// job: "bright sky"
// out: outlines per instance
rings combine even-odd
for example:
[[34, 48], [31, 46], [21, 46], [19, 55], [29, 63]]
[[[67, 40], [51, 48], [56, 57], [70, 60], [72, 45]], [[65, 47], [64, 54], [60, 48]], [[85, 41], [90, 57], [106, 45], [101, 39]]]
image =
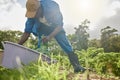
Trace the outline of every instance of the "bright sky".
[[[120, 8], [120, 0], [55, 0], [60, 6], [61, 12], [63, 13], [64, 21], [65, 28], [68, 33], [70, 33], [69, 31], [73, 30], [73, 28], [78, 26], [83, 20], [87, 19], [91, 21], [90, 28], [90, 30], [94, 30], [99, 27], [96, 27], [99, 25], [103, 26], [107, 25], [106, 23], [107, 23], [112, 26], [116, 26], [117, 29], [120, 25], [116, 22], [114, 25], [114, 21], [110, 21], [109, 19], [114, 19], [114, 17], [116, 21], [118, 21], [120, 18], [119, 13], [118, 15]], [[24, 15], [25, 15], [25, 10], [26, 12], [25, 5], [26, 0], [12, 0], [12, 2], [9, 0], [0, 0], [0, 29], [6, 29], [19, 30], [24, 31], [24, 27], [25, 21], [26, 19]], [[2, 3], [7, 2], [4, 4]], [[100, 23], [102, 24], [99, 24]]]
[[[61, 8], [64, 14], [67, 15], [68, 15], [66, 19], [67, 19], [68, 23], [70, 22], [71, 24], [71, 22], [74, 23], [79, 23], [81, 19], [85, 19], [86, 18], [90, 20], [97, 20], [102, 17], [104, 13], [101, 13], [105, 11], [105, 8], [108, 6], [106, 6], [108, 2], [108, 0], [63, 0], [65, 1], [60, 0], [61, 4]], [[72, 19], [70, 18], [71, 16], [72, 18]], [[73, 18], [75, 20], [72, 20]]]

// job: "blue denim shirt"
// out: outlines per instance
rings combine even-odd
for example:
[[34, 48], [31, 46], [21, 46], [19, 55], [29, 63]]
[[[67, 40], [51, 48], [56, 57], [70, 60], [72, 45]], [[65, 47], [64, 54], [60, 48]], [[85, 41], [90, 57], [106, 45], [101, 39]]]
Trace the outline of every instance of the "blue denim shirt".
[[[48, 23], [50, 23], [53, 25], [49, 26], [49, 27], [39, 22], [39, 20], [35, 18], [28, 18], [26, 22], [26, 25], [25, 32], [31, 33], [31, 31], [34, 35], [38, 36], [38, 48], [40, 47], [41, 39], [41, 35], [44, 34], [48, 35], [50, 33], [56, 28], [54, 27], [63, 27], [63, 17], [60, 11], [59, 7], [57, 3], [51, 0], [41, 0], [40, 2], [43, 8], [43, 13]], [[72, 53], [73, 51], [72, 47], [67, 38], [65, 34], [65, 33], [64, 29], [60, 31], [55, 37], [56, 40], [63, 50], [67, 53]], [[39, 28], [41, 29], [38, 29]]]
[[[43, 14], [45, 17], [48, 23], [49, 23], [57, 27], [63, 27], [63, 17], [60, 11], [59, 5], [55, 2], [51, 0], [41, 0], [40, 2], [43, 9]], [[36, 28], [41, 25], [38, 23], [41, 23], [36, 20], [38, 19], [32, 18], [28, 18], [26, 22], [26, 23], [25, 27], [26, 25], [25, 32], [32, 33], [35, 35], [36, 35]]]
[[58, 26], [62, 27], [63, 25], [63, 17], [60, 11], [59, 5], [55, 2], [51, 0], [42, 0], [40, 1], [43, 8], [43, 14], [48, 22], [49, 23], [51, 23]]

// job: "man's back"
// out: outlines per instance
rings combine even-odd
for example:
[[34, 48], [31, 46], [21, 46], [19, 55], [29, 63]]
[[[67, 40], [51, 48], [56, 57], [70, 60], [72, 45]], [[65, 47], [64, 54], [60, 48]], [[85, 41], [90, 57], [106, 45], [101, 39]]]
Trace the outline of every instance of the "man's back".
[[58, 26], [63, 26], [63, 17], [60, 11], [59, 5], [55, 2], [51, 0], [42, 0], [40, 1], [43, 11], [43, 16], [45, 16], [45, 17], [49, 24], [50, 23], [54, 24]]

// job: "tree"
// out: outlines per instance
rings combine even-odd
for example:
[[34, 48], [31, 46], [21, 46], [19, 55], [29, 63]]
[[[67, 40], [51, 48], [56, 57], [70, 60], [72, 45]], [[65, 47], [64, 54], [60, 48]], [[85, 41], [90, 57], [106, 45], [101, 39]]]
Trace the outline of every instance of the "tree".
[[88, 28], [88, 24], [91, 22], [89, 21], [87, 19], [85, 20], [81, 23], [81, 26], [80, 24], [78, 28], [75, 27], [75, 36], [76, 42], [77, 50], [80, 50], [85, 49], [85, 51], [88, 47], [88, 42], [89, 34], [87, 32]]
[[117, 36], [111, 37], [109, 41], [110, 41], [110, 50], [108, 51], [116, 52], [120, 52], [120, 35], [115, 35]]
[[89, 41], [88, 46], [91, 47], [100, 48], [100, 40], [94, 39], [90, 40]]
[[[102, 29], [101, 30], [101, 47], [103, 47], [105, 51], [105, 52], [109, 52], [114, 51], [112, 52], [117, 52], [119, 51], [114, 48], [119, 48], [120, 49], [119, 47], [120, 45], [117, 45], [120, 43], [119, 36], [117, 33], [117, 30], [113, 28], [112, 28], [109, 26], [106, 27]], [[115, 43], [116, 43], [116, 44], [115, 45]]]

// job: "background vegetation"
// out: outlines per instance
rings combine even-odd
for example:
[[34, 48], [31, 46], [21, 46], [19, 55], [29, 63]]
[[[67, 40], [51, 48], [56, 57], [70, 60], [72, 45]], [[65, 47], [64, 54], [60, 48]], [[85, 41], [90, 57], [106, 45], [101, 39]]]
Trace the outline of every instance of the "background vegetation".
[[[90, 21], [86, 20], [85, 20], [77, 27], [75, 27], [75, 33], [70, 35], [68, 35], [68, 37], [70, 41], [71, 42], [76, 54], [78, 55], [81, 65], [87, 68], [89, 68], [93, 71], [86, 71], [84, 78], [90, 78], [90, 74], [97, 74], [101, 80], [103, 76], [107, 78], [108, 80], [112, 79], [113, 80], [118, 80], [120, 79], [119, 75], [120, 77], [120, 34], [117, 33], [117, 30], [109, 26], [107, 26], [99, 31], [101, 31], [101, 34], [100, 39], [89, 39], [89, 33], [86, 31], [89, 29], [89, 25]], [[73, 69], [69, 62], [69, 61], [66, 55], [57, 44], [55, 40], [50, 41], [47, 46], [45, 45], [41, 45], [43, 46], [39, 49], [37, 49], [37, 38], [32, 35], [31, 35], [29, 39], [24, 45], [32, 49], [34, 49], [44, 53], [44, 52], [48, 54], [47, 55], [58, 60], [58, 63], [49, 65], [46, 63], [41, 61], [40, 59], [34, 63], [32, 63], [19, 69], [8, 69], [1, 67], [0, 68], [0, 80], [43, 80], [80, 80], [80, 75], [79, 74], [75, 74], [73, 73]], [[22, 36], [22, 32], [18, 31], [13, 31], [9, 30], [7, 31], [0, 31], [0, 49], [4, 49], [1, 42], [4, 41], [11, 41], [17, 43], [21, 36]], [[45, 50], [46, 48], [47, 50], [47, 51]]]

